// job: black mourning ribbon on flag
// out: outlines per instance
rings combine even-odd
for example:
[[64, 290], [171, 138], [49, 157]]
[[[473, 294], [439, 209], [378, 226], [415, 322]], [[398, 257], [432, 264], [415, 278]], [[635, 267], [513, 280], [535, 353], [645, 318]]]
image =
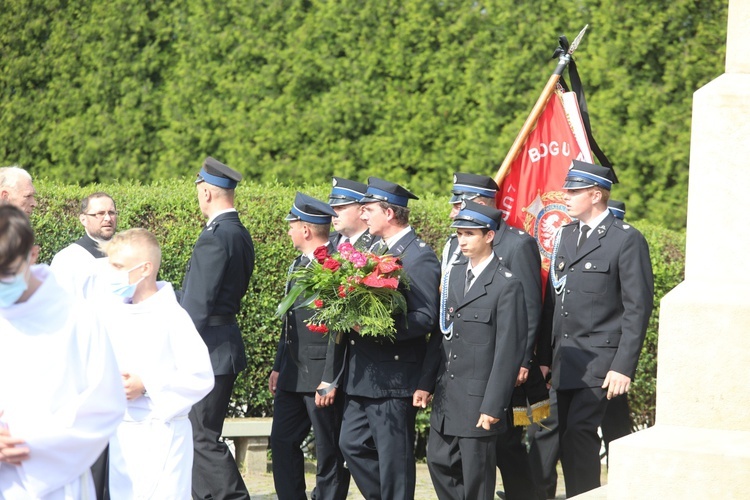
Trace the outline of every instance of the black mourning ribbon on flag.
[[[571, 56], [568, 69], [572, 86], [572, 91], [576, 94], [580, 112], [582, 117], [583, 123], [592, 151], [602, 166], [609, 168], [612, 172], [615, 182], [619, 182], [613, 168], [612, 164], [598, 145], [594, 137], [592, 132], [588, 110], [583, 87], [574, 58]], [[556, 49], [553, 55], [553, 59], [558, 58], [562, 55], [568, 52], [570, 45], [566, 37], [563, 35], [559, 37], [559, 45]], [[561, 86], [568, 92], [568, 87], [561, 75], [560, 82]]]

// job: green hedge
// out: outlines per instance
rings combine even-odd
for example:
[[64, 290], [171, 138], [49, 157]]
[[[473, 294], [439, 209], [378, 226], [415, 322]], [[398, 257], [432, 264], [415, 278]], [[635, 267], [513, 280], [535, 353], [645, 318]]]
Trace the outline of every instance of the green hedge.
[[[256, 256], [255, 272], [239, 318], [246, 344], [249, 367], [239, 378], [234, 391], [232, 411], [235, 415], [264, 416], [272, 414], [272, 399], [267, 389], [267, 381], [273, 362], [281, 322], [272, 315], [283, 292], [287, 268], [296, 254], [286, 233], [287, 225], [283, 218], [290, 208], [296, 189], [275, 184], [263, 185], [246, 182], [237, 189], [237, 207], [255, 242]], [[204, 221], [199, 211], [191, 179], [146, 185], [134, 184], [93, 185], [85, 188], [58, 185], [44, 180], [38, 180], [39, 204], [33, 216], [33, 222], [41, 249], [40, 262], [49, 262], [57, 251], [69, 244], [83, 233], [77, 218], [79, 200], [94, 191], [103, 190], [113, 195], [119, 212], [118, 230], [143, 226], [156, 234], [162, 247], [164, 257], [160, 277], [179, 286], [193, 245], [199, 234]], [[656, 308], [650, 326], [631, 400], [635, 422], [640, 425], [652, 425], [654, 421], [658, 300], [670, 289], [682, 280], [684, 269], [684, 236], [651, 224], [637, 224], [649, 241], [656, 280]], [[412, 205], [412, 223], [421, 237], [439, 251], [449, 233], [447, 196], [426, 195]], [[323, 199], [330, 189], [328, 185], [300, 187], [301, 191]]]
[[408, 180], [417, 191], [438, 193], [448, 188], [453, 171], [492, 172], [502, 160], [557, 62], [549, 59], [561, 33], [573, 38], [587, 22], [590, 28], [575, 54], [583, 80], [596, 139], [616, 166], [623, 186], [617, 198], [626, 201], [633, 217], [658, 217], [664, 227], [685, 227], [692, 92], [724, 72], [728, 2], [724, 0], [597, 0], [519, 2], [514, 0], [484, 0], [480, 2], [405, 0], [316, 0], [232, 1], [180, 0], [93, 0], [85, 2], [12, 0], [2, 2], [0, 21], [0, 165], [20, 164], [37, 177], [82, 184], [133, 179], [148, 182], [190, 174], [192, 159], [211, 154], [264, 183], [279, 180], [293, 186], [333, 175], [353, 176], [364, 170], [402, 183]]

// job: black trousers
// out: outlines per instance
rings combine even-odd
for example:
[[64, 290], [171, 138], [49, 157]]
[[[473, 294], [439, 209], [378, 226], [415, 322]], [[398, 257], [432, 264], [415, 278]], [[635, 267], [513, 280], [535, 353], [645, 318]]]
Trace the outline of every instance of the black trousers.
[[557, 391], [559, 423], [560, 451], [567, 497], [571, 497], [599, 487], [601, 471], [600, 455], [601, 441], [598, 433], [607, 405], [606, 390], [599, 387], [589, 387], [578, 389]]
[[528, 427], [527, 432], [529, 443], [529, 462], [532, 475], [536, 488], [536, 499], [541, 500], [555, 498], [558, 478], [557, 471], [557, 464], [559, 457], [560, 440], [558, 433], [558, 418], [557, 395], [555, 390], [550, 387], [550, 416], [542, 421], [543, 427], [535, 423]]
[[414, 453], [416, 408], [412, 404], [412, 398], [372, 398], [347, 396], [340, 438], [340, 447], [352, 476], [363, 497], [367, 500], [409, 500], [414, 498], [416, 479], [416, 467]]
[[91, 471], [95, 487], [95, 491], [97, 500], [110, 500], [108, 485], [109, 471], [109, 446], [107, 446], [91, 467]]
[[602, 436], [607, 454], [607, 465], [609, 461], [609, 443], [612, 441], [628, 435], [632, 432], [632, 426], [627, 394], [627, 393], [609, 400], [601, 425], [602, 432]]
[[491, 500], [495, 497], [496, 469], [495, 453], [497, 434], [480, 437], [461, 437], [445, 435], [431, 427], [428, 441], [427, 454], [428, 467], [438, 500]]
[[249, 500], [250, 496], [233, 458], [226, 444], [220, 440], [223, 423], [230, 399], [236, 374], [215, 376], [215, 385], [211, 392], [191, 408], [189, 418], [193, 428], [194, 452], [192, 486], [193, 498], [201, 500], [223, 500], [238, 499]]
[[306, 500], [304, 473], [304, 457], [300, 446], [312, 427], [315, 437], [315, 446], [317, 458], [316, 484], [311, 498], [318, 500], [336, 500], [345, 499], [348, 493], [350, 478], [349, 472], [344, 465], [344, 460], [338, 445], [343, 407], [344, 394], [338, 391], [334, 405], [322, 408], [315, 407], [315, 393], [300, 393], [277, 390], [274, 400], [274, 411], [271, 438], [271, 443], [274, 484], [279, 500]]
[[513, 426], [509, 414], [505, 419], [505, 424], [497, 436], [496, 445], [496, 453], [497, 465], [501, 474], [505, 496], [506, 500], [526, 500], [534, 498], [535, 492], [535, 485], [531, 471], [527, 450], [522, 440], [523, 434], [523, 428]]

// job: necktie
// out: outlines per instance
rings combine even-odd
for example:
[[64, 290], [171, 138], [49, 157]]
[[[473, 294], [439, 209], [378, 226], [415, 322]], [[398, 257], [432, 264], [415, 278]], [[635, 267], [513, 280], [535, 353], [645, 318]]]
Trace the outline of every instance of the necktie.
[[465, 286], [464, 291], [464, 296], [467, 293], [471, 286], [474, 276], [473, 272], [470, 270], [467, 271]]
[[577, 250], [581, 248], [587, 239], [588, 238], [588, 234], [590, 230], [590, 227], [586, 225], [582, 225], [584, 226], [581, 226], [581, 234], [578, 241]]
[[387, 244], [386, 244], [384, 240], [381, 239], [372, 246], [370, 251], [374, 254], [377, 255], [384, 255], [388, 250]]

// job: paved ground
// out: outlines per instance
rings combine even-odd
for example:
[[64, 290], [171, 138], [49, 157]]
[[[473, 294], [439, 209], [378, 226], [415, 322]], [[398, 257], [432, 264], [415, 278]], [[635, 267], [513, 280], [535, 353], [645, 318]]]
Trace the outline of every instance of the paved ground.
[[[251, 495], [251, 500], [275, 500], [276, 496], [274, 493], [273, 476], [268, 472], [267, 474], [255, 474], [245, 477], [246, 484]], [[436, 498], [429, 475], [426, 464], [417, 464], [417, 481], [415, 495], [415, 500], [433, 500]], [[564, 485], [562, 477], [562, 472], [558, 464], [558, 473], [560, 477], [556, 499], [564, 499]], [[349, 492], [348, 498], [353, 499], [357, 499], [362, 498], [353, 481], [352, 481]], [[308, 489], [308, 494], [314, 483], [314, 473], [306, 474], [306, 482]], [[602, 465], [602, 484], [606, 484], [606, 466]], [[502, 490], [502, 482], [498, 474], [497, 490]], [[308, 464], [310, 472], [314, 470], [314, 464]]]

